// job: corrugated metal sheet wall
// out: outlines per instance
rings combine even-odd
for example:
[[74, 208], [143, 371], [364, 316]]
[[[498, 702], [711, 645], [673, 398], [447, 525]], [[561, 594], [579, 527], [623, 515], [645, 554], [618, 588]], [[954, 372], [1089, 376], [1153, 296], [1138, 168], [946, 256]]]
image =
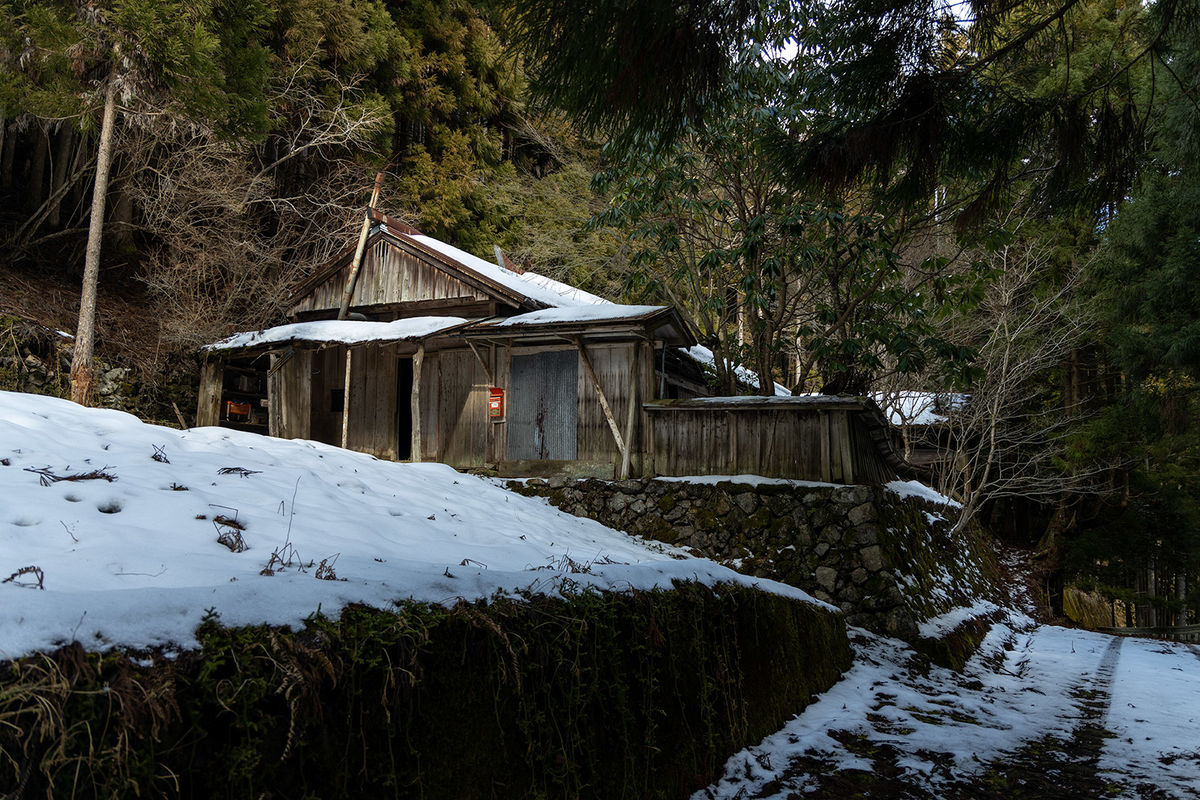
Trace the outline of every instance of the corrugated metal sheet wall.
[[554, 351], [512, 356], [508, 403], [507, 459], [514, 460], [550, 459], [575, 460], [577, 455], [579, 357], [576, 351]]

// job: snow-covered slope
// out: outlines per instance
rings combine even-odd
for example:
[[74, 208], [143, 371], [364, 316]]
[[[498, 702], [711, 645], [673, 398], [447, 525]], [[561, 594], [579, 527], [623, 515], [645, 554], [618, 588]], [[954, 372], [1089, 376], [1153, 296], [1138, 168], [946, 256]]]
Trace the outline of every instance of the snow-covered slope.
[[[552, 594], [588, 586], [603, 590], [669, 588], [675, 580], [752, 583], [771, 591], [814, 602], [794, 587], [743, 576], [717, 564], [559, 512], [541, 500], [520, 497], [488, 481], [436, 464], [397, 464], [313, 442], [280, 440], [218, 428], [178, 430], [145, 424], [130, 415], [39, 396], [0, 392], [0, 582], [0, 613], [0, 660], [78, 640], [88, 648], [195, 645], [194, 631], [209, 608], [227, 625], [296, 624], [318, 610], [331, 616], [353, 601], [380, 607], [405, 599], [442, 604], [524, 592]], [[248, 548], [239, 553], [218, 541], [219, 535], [236, 546], [239, 536]]]

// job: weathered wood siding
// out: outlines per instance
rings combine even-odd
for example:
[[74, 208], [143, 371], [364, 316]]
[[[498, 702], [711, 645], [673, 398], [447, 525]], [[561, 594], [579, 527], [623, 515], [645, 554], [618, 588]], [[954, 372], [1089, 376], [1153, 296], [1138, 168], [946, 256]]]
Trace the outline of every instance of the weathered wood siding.
[[[620, 462], [621, 455], [590, 376], [585, 369], [580, 369], [578, 385], [578, 460]], [[631, 397], [630, 364], [632, 345], [588, 346], [587, 350], [601, 387], [622, 435]]]
[[300, 349], [290, 349], [281, 353], [274, 353], [271, 357], [271, 369], [268, 376], [269, 429], [270, 435], [285, 439], [310, 438], [311, 426], [311, 400], [312, 396], [311, 377], [311, 351]]
[[345, 354], [347, 348], [338, 346], [312, 352], [312, 395], [311, 408], [312, 414], [310, 439], [340, 447], [341, 442], [343, 413], [341, 409], [344, 399]]
[[398, 358], [395, 345], [372, 346], [354, 348], [351, 360], [347, 448], [367, 453], [382, 459], [393, 460], [396, 456], [397, 372]]
[[659, 475], [729, 475], [750, 474], [768, 477], [846, 483], [884, 483], [895, 478], [863, 425], [846, 410], [804, 410], [738, 409], [724, 410], [663, 409], [649, 412], [654, 470]]
[[[488, 295], [417, 258], [405, 250], [386, 241], [378, 241], [365, 253], [352, 304], [358, 306], [429, 300], [458, 299], [465, 303], [490, 301]], [[351, 267], [347, 264], [300, 301], [292, 310], [296, 313], [339, 308]]]
[[858, 472], [856, 479], [858, 483], [881, 485], [897, 479], [896, 469], [887, 463], [880, 454], [876, 440], [858, 415], [850, 415], [852, 445], [854, 452], [854, 462]]
[[199, 397], [196, 418], [196, 426], [215, 426], [220, 424], [220, 405], [223, 392], [224, 364], [216, 360], [209, 360], [204, 362], [201, 368]]
[[439, 454], [438, 461], [460, 469], [483, 466], [488, 459], [489, 422], [487, 416], [487, 376], [478, 360], [470, 350], [462, 351], [444, 351], [438, 354], [440, 389], [437, 406]]
[[[422, 461], [439, 461], [440, 445], [438, 410], [438, 399], [440, 392], [440, 353], [426, 352], [421, 371], [420, 385], [421, 449], [420, 458], [413, 459]], [[406, 405], [410, 410], [412, 405]]]
[[[655, 396], [653, 353], [645, 343], [624, 343], [606, 346], [587, 346], [588, 353], [621, 434], [625, 437], [630, 403], [635, 405], [634, 426], [630, 443], [636, 473], [639, 469], [642, 455], [650, 449], [649, 428], [644, 424], [645, 414], [640, 408], [641, 403]], [[591, 379], [585, 370], [581, 370], [579, 388], [578, 458], [582, 461], [611, 461], [620, 464], [621, 454], [599, 401]], [[643, 349], [635, 375], [632, 364], [635, 346]]]

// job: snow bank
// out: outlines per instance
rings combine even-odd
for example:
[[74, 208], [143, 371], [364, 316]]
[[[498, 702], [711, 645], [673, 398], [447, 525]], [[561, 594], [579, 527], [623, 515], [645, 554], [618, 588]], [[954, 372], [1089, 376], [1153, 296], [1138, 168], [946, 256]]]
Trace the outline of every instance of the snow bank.
[[[554, 595], [581, 587], [609, 590], [668, 588], [679, 580], [740, 583], [815, 603], [795, 588], [745, 575], [666, 546], [637, 539], [437, 464], [397, 464], [314, 442], [280, 440], [215, 427], [183, 431], [146, 424], [122, 412], [83, 408], [64, 400], [0, 391], [0, 581], [24, 567], [37, 567], [40, 573], [28, 572], [0, 585], [0, 658], [12, 658], [77, 640], [91, 648], [195, 645], [194, 631], [208, 608], [217, 611], [226, 625], [298, 624], [318, 609], [329, 615], [354, 602], [380, 607], [405, 599], [441, 604], [528, 592]], [[237, 553], [217, 541], [220, 532], [234, 539], [235, 522], [248, 549]], [[333, 568], [338, 580], [316, 579], [322, 561]]]

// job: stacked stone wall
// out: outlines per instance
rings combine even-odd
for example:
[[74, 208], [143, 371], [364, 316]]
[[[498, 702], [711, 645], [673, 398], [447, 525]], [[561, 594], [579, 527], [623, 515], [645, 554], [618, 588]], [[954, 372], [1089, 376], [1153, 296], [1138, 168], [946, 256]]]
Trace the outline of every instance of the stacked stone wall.
[[693, 483], [659, 479], [610, 481], [555, 478], [511, 483], [512, 488], [525, 494], [543, 496], [560, 509], [642, 537], [669, 543], [727, 564], [741, 572], [788, 583], [840, 608], [850, 624], [911, 641], [918, 640], [920, 623], [960, 606], [995, 594], [992, 556], [981, 532], [973, 528], [951, 535], [953, 509], [917, 496], [904, 497], [883, 487], [782, 484]]

